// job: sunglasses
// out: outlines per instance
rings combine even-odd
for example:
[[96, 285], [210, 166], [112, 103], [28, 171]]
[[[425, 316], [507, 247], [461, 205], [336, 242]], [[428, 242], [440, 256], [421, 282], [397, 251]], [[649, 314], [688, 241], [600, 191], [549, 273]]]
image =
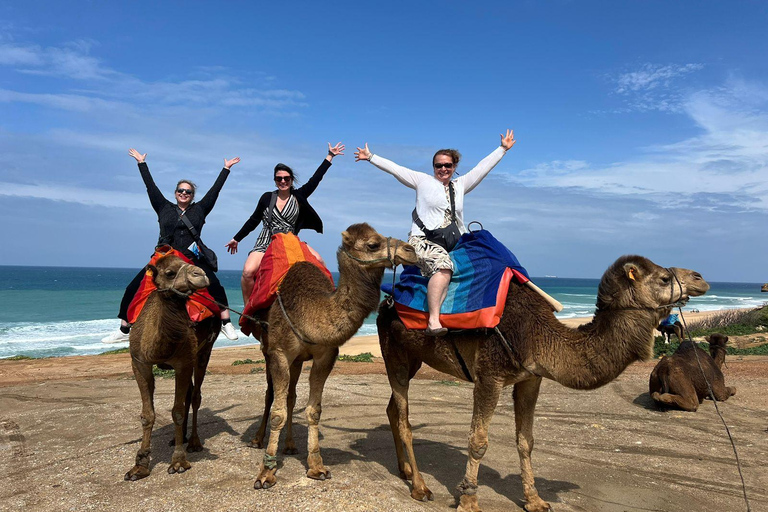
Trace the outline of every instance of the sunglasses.
[[288, 182], [292, 181], [293, 178], [290, 176], [276, 176], [274, 179], [275, 182]]
[[190, 189], [178, 188], [176, 189], [176, 193], [180, 194], [193, 195], [194, 191]]
[[455, 166], [454, 165], [453, 163], [435, 163], [433, 165], [435, 169], [440, 169], [442, 168], [451, 169]]

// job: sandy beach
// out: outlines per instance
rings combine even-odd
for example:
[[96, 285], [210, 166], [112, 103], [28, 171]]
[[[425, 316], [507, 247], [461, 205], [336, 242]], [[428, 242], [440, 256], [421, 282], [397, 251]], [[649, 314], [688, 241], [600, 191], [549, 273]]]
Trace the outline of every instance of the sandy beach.
[[[129, 354], [88, 356], [0, 362], [0, 462], [3, 484], [0, 488], [0, 510], [89, 510], [446, 511], [455, 510], [453, 494], [466, 464], [466, 442], [472, 411], [472, 385], [425, 367], [420, 370], [411, 385], [411, 419], [419, 465], [436, 501], [424, 504], [410, 498], [410, 485], [398, 477], [395, 454], [385, 410], [390, 392], [382, 359], [369, 363], [339, 362], [325, 387], [321, 428], [322, 455], [334, 478], [322, 482], [306, 478], [306, 420], [302, 411], [309, 390], [304, 375], [299, 383], [296, 422], [299, 455], [282, 455], [277, 486], [264, 492], [251, 488], [263, 451], [246, 447], [261, 419], [265, 388], [263, 364], [232, 365], [236, 360], [262, 359], [257, 346], [214, 349], [203, 391], [200, 426], [205, 451], [188, 456], [193, 469], [181, 475], [169, 475], [165, 470], [170, 459], [172, 379], [158, 379], [155, 398], [157, 419], [153, 436], [152, 475], [138, 482], [123, 482], [123, 474], [132, 466], [140, 436], [138, 389], [131, 375]], [[656, 361], [632, 364], [617, 380], [593, 392], [575, 391], [545, 380], [537, 409], [533, 458], [537, 489], [559, 511], [611, 511], [746, 510], [731, 445], [711, 402], [705, 401], [697, 413], [658, 410], [648, 396], [647, 378]], [[765, 433], [768, 410], [768, 357], [730, 357], [724, 370], [728, 385], [738, 387], [737, 395], [718, 405], [733, 433], [753, 510], [768, 510], [768, 475], [764, 468], [768, 448]], [[504, 393], [490, 430], [491, 444], [480, 471], [479, 496], [485, 511], [518, 510], [523, 506], [510, 390]], [[354, 338], [343, 347], [344, 354], [379, 353], [376, 336]], [[569, 319], [568, 324], [577, 325], [589, 319]]]

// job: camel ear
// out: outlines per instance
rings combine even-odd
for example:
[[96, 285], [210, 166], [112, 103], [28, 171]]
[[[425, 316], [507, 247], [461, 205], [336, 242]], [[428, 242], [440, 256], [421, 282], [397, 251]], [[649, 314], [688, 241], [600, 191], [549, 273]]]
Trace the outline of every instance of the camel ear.
[[148, 264], [145, 268], [147, 274], [151, 276], [154, 279], [158, 273], [157, 269], [154, 265]]
[[640, 272], [636, 265], [632, 263], [628, 263], [624, 265], [624, 270], [627, 276], [630, 280], [635, 281], [640, 277]]
[[710, 336], [705, 336], [705, 340], [707, 343], [711, 343], [711, 341]]
[[353, 244], [353, 238], [347, 231], [343, 231], [341, 235], [342, 235], [342, 239], [343, 245], [348, 246], [352, 246]]

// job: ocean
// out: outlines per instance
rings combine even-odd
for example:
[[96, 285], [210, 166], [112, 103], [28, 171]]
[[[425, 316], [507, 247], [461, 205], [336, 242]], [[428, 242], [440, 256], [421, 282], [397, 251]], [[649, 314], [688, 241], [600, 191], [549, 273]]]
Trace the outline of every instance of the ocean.
[[[0, 266], [0, 359], [21, 355], [32, 357], [51, 357], [95, 354], [127, 346], [127, 343], [109, 345], [101, 343], [100, 339], [118, 328], [117, 310], [125, 287], [139, 269], [47, 267]], [[536, 284], [563, 304], [564, 310], [556, 316], [563, 318], [592, 316], [599, 279], [579, 279], [543, 277], [533, 279]], [[760, 294], [761, 283], [722, 283], [714, 282], [707, 295], [691, 299], [685, 310], [697, 309], [701, 311], [762, 306], [768, 299], [768, 294]], [[243, 305], [239, 286], [240, 272], [223, 270], [217, 273], [228, 294], [231, 308], [242, 310]], [[242, 336], [234, 342], [220, 336], [216, 343], [217, 347], [257, 343], [255, 338]], [[376, 334], [375, 315], [370, 315], [356, 335]]]

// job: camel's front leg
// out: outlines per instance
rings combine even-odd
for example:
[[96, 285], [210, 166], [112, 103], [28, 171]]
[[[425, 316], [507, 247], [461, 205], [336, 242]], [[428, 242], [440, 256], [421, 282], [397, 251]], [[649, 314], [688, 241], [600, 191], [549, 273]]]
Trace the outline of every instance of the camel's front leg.
[[187, 360], [184, 364], [178, 364], [175, 368], [175, 395], [172, 416], [175, 427], [175, 441], [174, 450], [171, 463], [168, 469], [168, 474], [182, 473], [191, 468], [191, 464], [186, 460], [186, 453], [183, 445], [185, 416], [186, 408], [185, 402], [189, 388], [191, 384], [193, 371], [193, 363]]
[[294, 454], [298, 453], [293, 434], [293, 414], [297, 397], [296, 390], [297, 383], [300, 377], [303, 365], [303, 361], [295, 361], [290, 368], [290, 381], [287, 399], [287, 412], [286, 425], [287, 433], [285, 441], [285, 446], [283, 450], [283, 454]]
[[531, 454], [534, 445], [533, 428], [534, 414], [542, 378], [538, 377], [515, 384], [513, 393], [516, 428], [516, 438], [521, 470], [521, 477], [526, 504], [525, 509], [530, 512], [543, 512], [551, 510], [550, 504], [541, 499], [535, 486], [534, 477], [531, 461]]
[[477, 496], [478, 483], [477, 478], [480, 462], [488, 448], [488, 429], [498, 401], [503, 385], [503, 381], [477, 375], [473, 395], [474, 407], [469, 442], [468, 460], [464, 480], [458, 485], [459, 499], [458, 512], [480, 512]]
[[[410, 369], [406, 360], [394, 361], [388, 355], [387, 362], [387, 372], [392, 392], [391, 398], [387, 408], [387, 413], [396, 448], [400, 478], [412, 480], [412, 488], [411, 497], [421, 501], [434, 500], [433, 494], [428, 488], [418, 469], [412, 442], [412, 431], [409, 419], [408, 394], [410, 380], [421, 365], [421, 363], [412, 363]], [[394, 364], [390, 364], [391, 360]]]
[[331, 473], [324, 465], [320, 454], [319, 437], [319, 425], [322, 409], [321, 402], [324, 385], [334, 365], [338, 355], [338, 349], [336, 348], [314, 359], [309, 379], [310, 385], [310, 391], [306, 414], [308, 422], [308, 453], [307, 462], [308, 466], [307, 477], [315, 479], [324, 480], [331, 477]]
[[[194, 370], [194, 385], [192, 388], [191, 406], [192, 404], [192, 429], [187, 448], [187, 452], [198, 452], [203, 450], [203, 445], [199, 437], [198, 430], [198, 413], [202, 399], [201, 390], [209, 360], [213, 344], [211, 341], [198, 349], [197, 360]], [[186, 428], [187, 424], [186, 417], [188, 417], [189, 405], [187, 405], [183, 433], [186, 433]]]
[[270, 434], [267, 448], [264, 454], [259, 474], [254, 484], [254, 489], [267, 489], [276, 484], [277, 452], [280, 434], [286, 422], [287, 408], [287, 396], [290, 379], [290, 363], [283, 352], [276, 352], [271, 355], [269, 362], [269, 368], [274, 390], [274, 401], [270, 415]]
[[132, 358], [132, 367], [135, 378], [139, 388], [142, 402], [141, 422], [143, 431], [141, 445], [136, 456], [135, 465], [124, 476], [124, 480], [135, 481], [149, 476], [150, 472], [151, 434], [155, 420], [155, 416], [153, 400], [154, 388], [154, 376], [152, 373], [152, 365], [137, 362], [137, 360]]
[[264, 411], [259, 426], [258, 430], [251, 441], [248, 444], [249, 447], [258, 448], [264, 448], [264, 439], [266, 435], [267, 424], [270, 412], [274, 399], [274, 390], [272, 378], [270, 370], [270, 356], [264, 351], [265, 364], [266, 370], [267, 387], [265, 392], [264, 405]]

